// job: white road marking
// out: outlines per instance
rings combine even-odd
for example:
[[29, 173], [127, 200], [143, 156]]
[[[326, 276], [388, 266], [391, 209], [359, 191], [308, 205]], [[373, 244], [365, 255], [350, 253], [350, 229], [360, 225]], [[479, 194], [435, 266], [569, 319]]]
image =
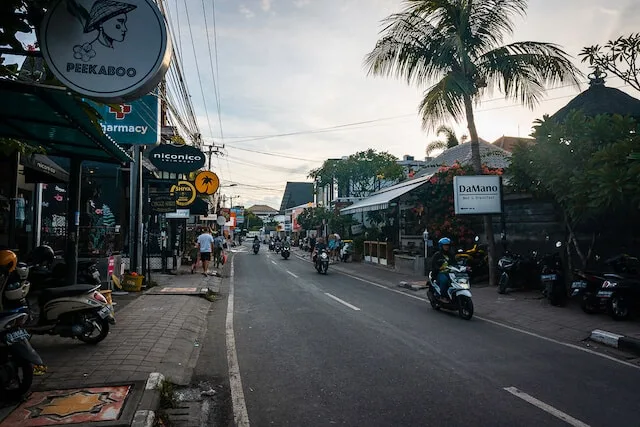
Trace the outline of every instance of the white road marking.
[[234, 265], [235, 257], [231, 257], [230, 280], [226, 321], [226, 342], [230, 387], [235, 424], [239, 427], [249, 427], [250, 425], [242, 384], [235, 342], [234, 325]]
[[333, 295], [329, 293], [325, 293], [325, 295], [346, 306], [356, 311], [360, 311], [360, 308], [357, 307]]
[[[590, 354], [615, 362], [622, 365], [640, 370], [640, 366], [634, 364], [614, 357], [609, 355], [576, 345], [564, 342], [535, 333], [502, 323], [497, 321], [474, 315], [476, 319], [517, 332], [524, 334], [549, 342]], [[428, 302], [428, 299], [406, 293], [356, 276], [336, 270], [339, 273], [354, 279], [404, 296], [410, 298]]]
[[295, 278], [299, 278], [298, 276], [290, 271], [287, 270], [288, 275], [289, 274]]
[[275, 261], [271, 260], [271, 263], [275, 265], [277, 265], [277, 263]]
[[589, 427], [589, 425], [584, 423], [557, 409], [533, 397], [528, 394], [521, 391], [515, 387], [505, 387], [504, 390], [521, 399], [558, 418], [562, 420], [568, 424], [574, 427]]

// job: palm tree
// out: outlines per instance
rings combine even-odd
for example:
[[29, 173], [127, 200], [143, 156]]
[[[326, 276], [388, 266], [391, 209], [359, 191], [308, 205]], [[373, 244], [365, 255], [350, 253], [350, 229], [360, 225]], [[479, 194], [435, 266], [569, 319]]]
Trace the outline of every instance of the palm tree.
[[[447, 119], [453, 118], [457, 121], [466, 118], [471, 143], [472, 161], [476, 173], [483, 173], [474, 114], [474, 105], [497, 89], [508, 99], [516, 100], [529, 107], [535, 106], [544, 93], [545, 86], [568, 82], [578, 87], [580, 73], [563, 50], [555, 44], [530, 41], [515, 42], [503, 45], [504, 37], [513, 33], [513, 18], [526, 12], [527, 0], [405, 0], [406, 9], [385, 19], [381, 38], [364, 60], [370, 75], [404, 78], [408, 84], [429, 85], [419, 106], [423, 128], [431, 128]], [[495, 257], [495, 246], [491, 215], [483, 217], [489, 251], [490, 283], [496, 284]]]
[[430, 142], [427, 146], [425, 151], [427, 156], [436, 151], [442, 150], [446, 150], [454, 147], [463, 143], [468, 139], [468, 135], [462, 135], [459, 139], [451, 127], [445, 125], [441, 125], [436, 131], [436, 135], [439, 136], [444, 135], [446, 139], [442, 140], [437, 140]]

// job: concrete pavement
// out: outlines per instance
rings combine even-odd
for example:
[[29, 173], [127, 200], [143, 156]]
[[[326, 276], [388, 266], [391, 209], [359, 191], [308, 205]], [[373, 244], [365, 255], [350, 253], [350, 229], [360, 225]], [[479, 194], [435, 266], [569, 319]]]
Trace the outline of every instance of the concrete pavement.
[[[417, 425], [476, 426], [567, 426], [566, 419], [582, 426], [637, 426], [635, 403], [640, 399], [636, 385], [640, 377], [637, 367], [558, 343], [547, 341], [481, 320], [464, 321], [452, 314], [434, 311], [414, 293], [371, 283], [341, 274], [332, 265], [327, 276], [316, 274], [311, 265], [294, 258], [287, 261], [263, 251], [257, 256], [239, 254], [236, 258], [235, 333], [239, 363], [249, 417], [253, 425], [310, 426], [331, 424], [361, 426]], [[374, 283], [381, 282], [378, 273]]]

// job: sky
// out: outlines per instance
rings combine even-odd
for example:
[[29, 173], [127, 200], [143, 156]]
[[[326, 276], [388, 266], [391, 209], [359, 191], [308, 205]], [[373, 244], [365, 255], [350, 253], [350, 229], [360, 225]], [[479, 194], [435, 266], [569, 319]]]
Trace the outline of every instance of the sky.
[[[188, 87], [205, 141], [225, 144], [225, 155], [213, 160], [213, 169], [227, 186], [234, 181], [242, 185], [222, 189], [227, 195], [239, 196], [233, 204], [266, 204], [278, 209], [286, 181], [306, 181], [310, 170], [321, 165], [325, 159], [344, 156], [369, 148], [389, 152], [399, 157], [407, 154], [423, 159], [426, 145], [437, 136], [422, 130], [416, 108], [426, 87], [408, 87], [404, 81], [367, 76], [362, 59], [374, 46], [381, 28], [380, 20], [402, 8], [400, 0], [215, 0], [216, 38], [213, 29], [213, 0], [168, 0], [169, 14], [175, 29], [175, 43], [181, 54]], [[516, 19], [515, 35], [505, 41], [528, 40], [551, 42], [561, 45], [587, 75], [588, 71], [577, 56], [582, 48], [637, 31], [640, 12], [635, 0], [530, 0], [527, 17]], [[556, 112], [580, 92], [576, 88], [549, 89], [541, 104], [532, 110], [504, 100], [499, 93], [486, 97], [475, 110], [479, 136], [492, 142], [501, 136], [529, 136], [534, 119]], [[215, 43], [218, 49], [216, 82], [220, 93], [220, 109], [218, 113], [211, 62], [215, 62]], [[609, 77], [607, 84], [615, 88], [624, 85], [621, 81]], [[467, 123], [451, 123], [462, 136]], [[632, 88], [622, 88], [633, 96]]]

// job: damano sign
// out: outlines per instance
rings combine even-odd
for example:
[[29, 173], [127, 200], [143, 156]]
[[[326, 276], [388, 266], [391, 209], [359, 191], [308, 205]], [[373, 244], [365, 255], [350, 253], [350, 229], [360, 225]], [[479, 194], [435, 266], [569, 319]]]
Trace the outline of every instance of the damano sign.
[[41, 49], [46, 62], [53, 73], [66, 87], [87, 97], [109, 102], [122, 102], [136, 99], [152, 91], [158, 84], [169, 67], [172, 51], [164, 18], [153, 0], [60, 0], [53, 3], [46, 14], [41, 27]]
[[163, 144], [152, 149], [149, 154], [149, 160], [158, 170], [175, 173], [182, 173], [186, 174], [197, 170], [203, 167], [205, 162], [205, 154], [197, 148], [192, 146], [184, 145]]
[[502, 212], [502, 190], [501, 177], [494, 175], [484, 175], [480, 176], [458, 176], [454, 177], [454, 196], [455, 214], [498, 214]]

